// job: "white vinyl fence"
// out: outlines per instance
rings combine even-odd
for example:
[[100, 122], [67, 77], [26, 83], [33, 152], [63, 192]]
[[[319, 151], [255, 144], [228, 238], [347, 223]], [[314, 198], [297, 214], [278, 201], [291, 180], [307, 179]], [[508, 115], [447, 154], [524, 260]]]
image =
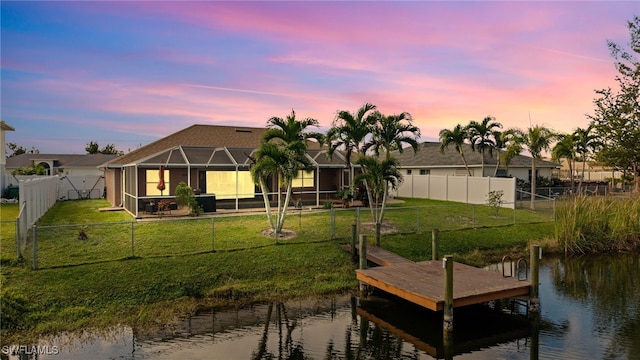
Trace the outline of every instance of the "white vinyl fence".
[[503, 207], [514, 208], [515, 204], [516, 182], [514, 178], [479, 177], [439, 175], [405, 175], [396, 192], [396, 196], [400, 197], [417, 198], [451, 201], [474, 204], [487, 204], [489, 191], [503, 191]]
[[19, 186], [19, 200], [21, 207], [17, 223], [17, 241], [18, 255], [23, 250], [26, 243], [28, 229], [32, 226], [56, 203], [57, 199], [58, 189], [60, 180], [58, 176], [49, 176], [45, 177], [41, 177], [20, 181]]
[[[99, 175], [88, 175], [86, 176], [56, 176], [59, 182], [59, 186], [56, 194], [59, 200], [93, 199], [103, 198], [105, 186], [104, 177]], [[33, 175], [15, 175], [5, 175], [5, 185], [16, 185], [20, 186], [20, 182], [26, 180], [43, 178], [47, 178], [51, 176]]]

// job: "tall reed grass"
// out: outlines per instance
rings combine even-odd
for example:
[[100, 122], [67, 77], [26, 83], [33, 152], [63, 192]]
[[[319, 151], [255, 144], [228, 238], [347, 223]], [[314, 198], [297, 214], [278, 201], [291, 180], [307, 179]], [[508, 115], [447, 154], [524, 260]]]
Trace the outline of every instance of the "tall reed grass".
[[563, 248], [566, 253], [576, 253], [580, 254], [625, 251], [634, 251], [640, 249], [640, 197], [626, 198], [591, 196], [579, 196], [567, 199], [557, 202], [557, 218], [555, 232], [555, 238], [559, 246]]

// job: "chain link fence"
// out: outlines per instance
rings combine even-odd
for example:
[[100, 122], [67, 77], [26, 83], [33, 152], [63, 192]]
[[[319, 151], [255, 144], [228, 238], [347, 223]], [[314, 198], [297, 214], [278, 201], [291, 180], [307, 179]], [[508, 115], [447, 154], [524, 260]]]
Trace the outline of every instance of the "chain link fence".
[[[269, 232], [265, 214], [224, 216], [218, 215], [174, 219], [170, 218], [142, 221], [45, 226], [34, 226], [31, 231], [29, 243], [23, 257], [32, 263], [34, 269], [79, 265], [137, 257], [156, 257], [195, 254], [218, 251], [231, 251], [269, 246], [281, 243], [296, 243], [329, 241], [348, 242], [353, 235], [353, 225], [358, 229], [356, 233], [375, 237], [375, 222], [370, 208], [355, 208], [320, 210], [289, 209], [283, 231], [279, 239]], [[386, 207], [381, 231], [382, 237], [394, 234], [430, 233], [435, 227], [441, 231], [480, 227], [502, 226], [510, 224], [553, 221], [553, 216], [544, 211], [534, 212], [525, 209], [497, 208], [479, 205], [463, 204], [457, 205], [406, 207]]]

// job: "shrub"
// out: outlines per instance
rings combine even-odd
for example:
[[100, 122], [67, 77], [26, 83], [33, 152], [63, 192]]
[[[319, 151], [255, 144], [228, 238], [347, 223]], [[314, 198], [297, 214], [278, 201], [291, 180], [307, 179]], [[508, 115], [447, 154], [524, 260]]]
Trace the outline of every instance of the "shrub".
[[490, 191], [487, 195], [487, 203], [492, 207], [495, 209], [495, 216], [497, 217], [499, 213], [500, 208], [504, 202], [503, 198], [504, 192], [501, 190], [497, 191], [493, 190], [495, 191]]
[[180, 182], [176, 187], [175, 193], [176, 195], [176, 201], [178, 205], [183, 206], [189, 206], [190, 199], [195, 198], [195, 197], [191, 188], [184, 182]]

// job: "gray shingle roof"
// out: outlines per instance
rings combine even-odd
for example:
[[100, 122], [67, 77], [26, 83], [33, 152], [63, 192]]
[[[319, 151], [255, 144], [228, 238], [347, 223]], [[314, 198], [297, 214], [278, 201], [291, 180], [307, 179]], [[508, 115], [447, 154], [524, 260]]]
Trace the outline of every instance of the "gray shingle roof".
[[[241, 149], [255, 149], [259, 147], [263, 136], [267, 128], [242, 127], [234, 126], [206, 125], [198, 125], [196, 124], [172, 134], [103, 164], [105, 166], [117, 166], [136, 163], [142, 160], [180, 146], [185, 147], [199, 147], [214, 148], [223, 147]], [[309, 141], [309, 149], [318, 148], [319, 144]]]
[[178, 146], [206, 147], [223, 147], [248, 148], [257, 148], [266, 129], [267, 128], [259, 128], [228, 126], [202, 125], [196, 124], [160, 139], [152, 143], [137, 149], [110, 161], [106, 165], [119, 165], [130, 164]]
[[[432, 168], [457, 166], [464, 167], [464, 163], [462, 158], [453, 145], [449, 146], [443, 153], [440, 150], [440, 142], [425, 142], [420, 144], [418, 150], [415, 155], [411, 148], [405, 149], [402, 154], [397, 151], [393, 152], [393, 156], [399, 161], [401, 167], [430, 167]], [[469, 144], [464, 144], [462, 148], [469, 167], [476, 167], [481, 166], [482, 160], [480, 152], [474, 152]], [[522, 155], [518, 155], [510, 162], [509, 167], [531, 167], [531, 157]], [[496, 153], [490, 154], [485, 151], [484, 158], [485, 166], [496, 166]], [[557, 164], [549, 161], [537, 160], [535, 165], [540, 168], [554, 168], [559, 166]]]
[[32, 162], [48, 161], [53, 160], [55, 167], [89, 167], [94, 168], [117, 157], [117, 155], [105, 154], [36, 154], [27, 153], [7, 158], [6, 163], [6, 168], [17, 168], [30, 166]]

